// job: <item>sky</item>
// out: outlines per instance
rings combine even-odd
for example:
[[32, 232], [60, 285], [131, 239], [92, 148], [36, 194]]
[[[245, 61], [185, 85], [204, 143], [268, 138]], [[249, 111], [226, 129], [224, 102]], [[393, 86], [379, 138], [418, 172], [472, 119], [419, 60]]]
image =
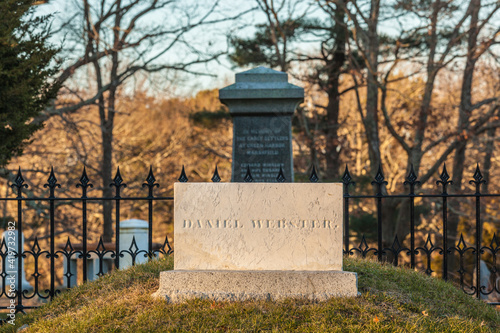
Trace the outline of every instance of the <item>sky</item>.
[[[257, 12], [253, 12], [233, 22], [222, 23], [202, 29], [197, 29], [184, 37], [190, 47], [196, 45], [199, 49], [210, 50], [214, 52], [226, 50], [228, 46], [226, 36], [227, 32], [236, 33], [240, 35], [249, 34], [253, 31], [252, 24], [266, 19]], [[190, 75], [182, 78], [175, 78], [176, 82], [175, 87], [167, 82], [167, 87], [177, 90], [174, 94], [186, 95], [199, 90], [223, 86], [233, 82], [235, 73], [244, 69], [235, 68], [225, 55], [207, 65], [194, 66], [192, 69], [198, 72], [210, 74], [210, 76], [194, 76]], [[70, 13], [75, 10], [77, 1], [81, 4], [80, 0], [51, 0], [46, 4], [38, 6], [37, 13], [41, 15], [50, 14], [54, 15], [53, 27], [57, 28], [68, 19]], [[148, 16], [146, 20], [139, 23], [145, 26], [163, 26], [158, 22], [165, 22], [164, 26], [175, 27], [175, 21], [183, 17], [182, 8], [178, 6], [169, 8], [175, 12], [174, 16], [165, 11], [159, 11]], [[224, 15], [230, 16], [251, 9], [254, 4], [252, 0], [242, 1], [221, 0], [220, 11], [210, 17], [216, 19]], [[194, 53], [189, 50], [187, 46], [181, 44], [163, 57], [166, 62], [182, 61], [194, 57]], [[204, 13], [213, 2], [209, 0], [202, 1], [188, 0], [176, 1], [184, 6], [196, 4], [198, 13]], [[53, 44], [59, 45], [64, 40], [63, 47], [71, 44], [71, 38], [66, 32], [57, 32], [52, 39]], [[172, 80], [172, 77], [163, 79], [161, 75], [155, 75], [154, 80], [159, 86], [163, 86], [160, 81]], [[151, 49], [152, 53], [160, 49], [162, 45], [152, 45]], [[70, 55], [67, 59], [72, 60]]]
[[[203, 27], [203, 29], [194, 29], [185, 35], [184, 39], [157, 61], [165, 63], [178, 63], [195, 59], [197, 51], [201, 50], [215, 53], [228, 49], [227, 34], [232, 34], [241, 37], [250, 36], [255, 32], [254, 24], [266, 22], [266, 17], [259, 9], [241, 17], [236, 20]], [[192, 66], [192, 70], [208, 74], [208, 76], [176, 75], [155, 74], [147, 81], [139, 77], [133, 82], [142, 82], [155, 89], [167, 90], [173, 95], [189, 95], [203, 89], [220, 88], [234, 82], [234, 74], [248, 68], [236, 68], [224, 55], [206, 65]], [[138, 22], [137, 26], [144, 28], [152, 27], [173, 29], [187, 23], [189, 16], [194, 21], [209, 9], [215, 0], [172, 0], [173, 5], [157, 11], [149, 15], [145, 20]], [[59, 27], [82, 4], [83, 0], [49, 0], [48, 4], [38, 5], [37, 14], [54, 14], [54, 28]], [[220, 0], [220, 5], [210, 19], [232, 16], [250, 9], [256, 6], [255, 0]], [[379, 32], [395, 36], [402, 27], [407, 29], [415, 23], [411, 17], [405, 17], [401, 27], [396, 20], [382, 21], [379, 26]], [[72, 36], [66, 32], [62, 31], [53, 35], [53, 42], [59, 46], [64, 39], [63, 48], [71, 45], [73, 38], [78, 38], [82, 36]], [[168, 40], [167, 38], [150, 46], [148, 52], [151, 55], [160, 50]], [[318, 43], [300, 44], [298, 48], [302, 48], [303, 52], [313, 52], [318, 48], [319, 42]], [[65, 55], [67, 62], [74, 61], [76, 55], [80, 56], [83, 52], [80, 48], [80, 52], [73, 52]], [[83, 23], [81, 18], [72, 21], [76, 27], [81, 28]], [[307, 7], [293, 9], [294, 16]], [[312, 14], [323, 18], [321, 11], [317, 10]], [[90, 0], [91, 5], [100, 1]], [[142, 4], [146, 4], [150, 1], [143, 0]], [[124, 4], [131, 0], [123, 0]]]

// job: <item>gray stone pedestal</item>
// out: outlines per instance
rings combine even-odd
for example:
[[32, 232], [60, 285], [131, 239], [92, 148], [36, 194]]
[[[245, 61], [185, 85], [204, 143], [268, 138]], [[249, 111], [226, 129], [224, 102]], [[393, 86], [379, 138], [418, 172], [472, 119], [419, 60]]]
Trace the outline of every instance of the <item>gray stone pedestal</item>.
[[206, 299], [217, 301], [271, 300], [275, 301], [287, 298], [297, 298], [315, 301], [324, 301], [332, 297], [354, 297], [358, 295], [357, 286], [357, 273], [338, 271], [188, 271], [176, 270], [160, 272], [160, 289], [152, 295], [158, 298], [164, 298], [169, 302], [176, 303], [195, 298]]

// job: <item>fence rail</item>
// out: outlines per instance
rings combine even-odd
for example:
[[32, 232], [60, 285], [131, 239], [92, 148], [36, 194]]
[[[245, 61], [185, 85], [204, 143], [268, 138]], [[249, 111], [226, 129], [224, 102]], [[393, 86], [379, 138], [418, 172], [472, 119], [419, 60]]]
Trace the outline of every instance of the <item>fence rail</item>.
[[[75, 275], [71, 270], [70, 259], [80, 259], [83, 264], [82, 277], [84, 282], [88, 280], [87, 262], [93, 254], [99, 261], [98, 277], [104, 274], [103, 263], [105, 256], [112, 258], [116, 269], [120, 268], [120, 259], [127, 255], [131, 256], [133, 265], [139, 255], [145, 256], [149, 260], [160, 255], [169, 256], [173, 251], [167, 236], [161, 246], [153, 248], [153, 213], [154, 203], [160, 201], [172, 201], [174, 197], [154, 197], [154, 189], [159, 187], [151, 168], [145, 182], [141, 186], [147, 190], [148, 195], [143, 197], [123, 197], [120, 190], [126, 187], [118, 168], [115, 177], [110, 185], [115, 187], [115, 197], [89, 197], [86, 190], [93, 187], [84, 169], [76, 188], [81, 189], [81, 197], [62, 198], [56, 197], [55, 188], [61, 188], [52, 169], [47, 182], [44, 187], [49, 189], [49, 197], [23, 197], [23, 190], [28, 187], [19, 168], [17, 176], [11, 186], [17, 194], [16, 198], [0, 198], [0, 201], [17, 201], [17, 235], [21, 235], [23, 230], [23, 202], [38, 201], [49, 203], [49, 250], [42, 250], [36, 237], [29, 251], [24, 250], [22, 242], [18, 239], [15, 250], [9, 246], [9, 239], [4, 238], [0, 245], [0, 257], [2, 261], [0, 279], [2, 283], [0, 298], [16, 301], [15, 312], [24, 312], [37, 306], [24, 305], [24, 301], [37, 297], [41, 300], [51, 300], [61, 292], [56, 285], [55, 259], [64, 257], [66, 288], [72, 287], [71, 280]], [[497, 255], [500, 250], [500, 245], [495, 233], [489, 245], [482, 245], [481, 214], [481, 197], [498, 198], [500, 194], [481, 194], [481, 185], [485, 183], [478, 166], [471, 182], [476, 188], [476, 192], [469, 194], [448, 194], [447, 187], [452, 183], [445, 167], [436, 185], [441, 186], [441, 194], [415, 194], [415, 187], [420, 184], [412, 167], [404, 183], [410, 190], [408, 194], [390, 195], [384, 193], [384, 187], [387, 183], [380, 167], [372, 183], [376, 190], [374, 195], [354, 195], [349, 192], [349, 187], [355, 184], [346, 165], [342, 181], [344, 188], [344, 255], [359, 255], [366, 257], [371, 254], [381, 261], [390, 261], [397, 266], [401, 264], [401, 253], [409, 256], [409, 267], [416, 268], [418, 256], [424, 255], [423, 263], [425, 274], [433, 274], [432, 263], [442, 259], [442, 279], [449, 280], [449, 257], [458, 254], [460, 286], [465, 292], [478, 298], [494, 294], [500, 295], [498, 283], [488, 286], [481, 284], [481, 260], [489, 254], [492, 268], [490, 274], [498, 275]], [[148, 202], [148, 250], [139, 249], [134, 238], [128, 249], [120, 249], [120, 202], [132, 200]], [[417, 247], [415, 236], [415, 198], [437, 198], [442, 200], [442, 246], [437, 246], [433, 243], [429, 234], [423, 245]], [[462, 234], [457, 244], [448, 245], [448, 198], [475, 198], [475, 245], [467, 245]], [[115, 204], [115, 245], [111, 248], [101, 238], [95, 247], [88, 248], [87, 202], [112, 200]], [[410, 215], [410, 247], [405, 247], [396, 234], [391, 247], [384, 246], [382, 238], [383, 224], [383, 202], [392, 199], [408, 199]], [[81, 248], [72, 244], [69, 236], [63, 249], [56, 250], [55, 241], [55, 203], [62, 200], [82, 202], [81, 219], [82, 241]], [[352, 200], [374, 200], [376, 204], [377, 228], [377, 239], [376, 246], [370, 246], [363, 234], [359, 246], [351, 247], [350, 240], [350, 213]], [[23, 266], [22, 260], [29, 257], [33, 259], [34, 271], [32, 275], [34, 282], [34, 288], [32, 292], [22, 287]], [[50, 287], [44, 290], [40, 290], [39, 283], [42, 275], [39, 270], [39, 259], [44, 257], [50, 260]], [[13, 256], [17, 262], [17, 279], [14, 292], [7, 291], [10, 273], [9, 267], [15, 267], [8, 260], [8, 256]], [[467, 253], [474, 257], [475, 272], [467, 272], [465, 263]], [[318, 182], [319, 178], [313, 166], [309, 181]], [[179, 178], [179, 182], [188, 182], [184, 167]], [[217, 183], [221, 180], [216, 166], [212, 181]], [[250, 168], [248, 166], [245, 182], [253, 182]], [[475, 276], [475, 283], [466, 283], [466, 274]], [[276, 180], [280, 182], [286, 182], [281, 169]], [[0, 306], [0, 309], [13, 309], [9, 306]], [[491, 302], [496, 305], [500, 303]]]

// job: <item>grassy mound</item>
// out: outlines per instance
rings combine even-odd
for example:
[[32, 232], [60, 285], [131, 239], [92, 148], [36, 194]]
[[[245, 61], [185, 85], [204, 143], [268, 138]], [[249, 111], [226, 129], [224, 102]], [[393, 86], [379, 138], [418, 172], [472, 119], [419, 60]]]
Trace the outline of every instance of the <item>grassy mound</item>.
[[184, 304], [174, 305], [149, 297], [157, 289], [159, 272], [172, 268], [172, 258], [133, 267], [123, 271], [116, 271], [96, 281], [69, 290], [50, 303], [24, 316], [17, 315], [16, 326], [6, 325], [0, 328], [0, 332], [15, 332], [20, 327], [29, 324], [22, 332], [116, 332], [124, 331], [139, 332], [188, 331], [247, 331], [352, 332], [498, 332], [500, 328], [500, 316], [495, 309], [466, 295], [448, 283], [429, 277], [417, 272], [369, 261], [349, 258], [344, 260], [344, 270], [357, 272], [360, 297], [347, 299], [332, 299], [328, 302], [316, 303], [292, 299], [282, 302], [258, 301], [215, 303], [208, 301], [194, 300]]

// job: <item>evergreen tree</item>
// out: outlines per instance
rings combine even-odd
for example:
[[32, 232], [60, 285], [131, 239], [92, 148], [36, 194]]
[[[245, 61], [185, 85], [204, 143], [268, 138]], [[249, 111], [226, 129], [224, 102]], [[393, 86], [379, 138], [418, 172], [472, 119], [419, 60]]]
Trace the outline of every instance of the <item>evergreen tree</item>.
[[29, 141], [30, 136], [43, 126], [31, 121], [42, 112], [47, 105], [57, 95], [58, 85], [50, 82], [49, 78], [55, 73], [56, 69], [53, 63], [57, 50], [48, 43], [50, 22], [50, 16], [34, 17], [33, 12], [33, 6], [38, 1], [30, 0], [1, 0], [0, 5], [0, 55], [0, 167], [5, 166], [12, 157], [21, 154], [23, 148]]

